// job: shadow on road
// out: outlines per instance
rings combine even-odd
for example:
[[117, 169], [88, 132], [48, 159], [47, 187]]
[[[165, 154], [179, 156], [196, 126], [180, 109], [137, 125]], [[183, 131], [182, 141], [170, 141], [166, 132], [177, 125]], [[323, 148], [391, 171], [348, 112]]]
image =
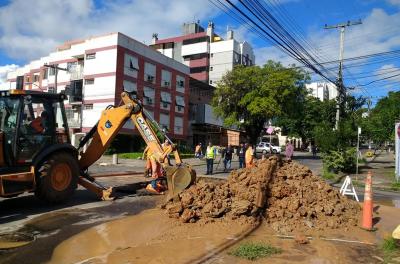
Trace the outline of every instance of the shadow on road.
[[[40, 200], [33, 194], [25, 195], [13, 198], [3, 199], [0, 202], [0, 224], [2, 224], [14, 221], [22, 220], [30, 216], [46, 213], [79, 205], [94, 203], [100, 201], [93, 193], [85, 189], [78, 189], [71, 198], [66, 203], [60, 204], [51, 204]], [[136, 194], [138, 190], [142, 189], [146, 186], [147, 182], [136, 182], [138, 183], [129, 184], [113, 187], [113, 192], [112, 196], [116, 199], [131, 195]]]

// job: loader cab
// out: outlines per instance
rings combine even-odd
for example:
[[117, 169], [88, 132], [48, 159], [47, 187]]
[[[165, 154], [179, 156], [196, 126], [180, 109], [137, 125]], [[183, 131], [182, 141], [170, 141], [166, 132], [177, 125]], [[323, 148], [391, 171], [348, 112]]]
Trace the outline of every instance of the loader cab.
[[1, 167], [16, 168], [22, 169], [30, 166], [35, 158], [47, 148], [58, 143], [70, 143], [68, 127], [63, 104], [65, 95], [61, 94], [50, 94], [41, 92], [14, 90], [0, 92], [0, 127], [1, 149], [0, 161]]

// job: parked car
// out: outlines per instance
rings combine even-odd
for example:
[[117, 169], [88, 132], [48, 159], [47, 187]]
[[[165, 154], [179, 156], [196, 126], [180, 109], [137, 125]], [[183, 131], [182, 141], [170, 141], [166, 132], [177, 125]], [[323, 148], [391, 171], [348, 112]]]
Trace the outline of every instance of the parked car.
[[273, 145], [267, 142], [260, 142], [256, 147], [256, 153], [262, 153], [264, 154], [271, 153], [271, 151], [275, 154], [280, 154], [281, 152], [281, 147]]

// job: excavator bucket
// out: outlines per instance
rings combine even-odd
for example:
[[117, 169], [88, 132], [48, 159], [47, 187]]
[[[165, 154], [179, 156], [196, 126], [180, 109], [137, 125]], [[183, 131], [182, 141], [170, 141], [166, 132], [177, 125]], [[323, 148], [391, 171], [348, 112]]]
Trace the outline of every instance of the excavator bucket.
[[194, 170], [189, 165], [183, 164], [180, 166], [167, 166], [165, 167], [167, 179], [168, 189], [167, 201], [176, 198], [178, 194], [195, 182], [196, 178], [196, 174]]

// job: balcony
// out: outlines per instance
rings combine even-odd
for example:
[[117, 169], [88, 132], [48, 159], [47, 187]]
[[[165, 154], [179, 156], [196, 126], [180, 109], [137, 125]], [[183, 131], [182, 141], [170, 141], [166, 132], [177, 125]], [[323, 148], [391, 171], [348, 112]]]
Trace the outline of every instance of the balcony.
[[80, 80], [83, 79], [83, 65], [81, 64], [73, 64], [69, 66], [70, 80], [72, 81], [76, 80]]
[[71, 104], [81, 104], [82, 102], [83, 96], [82, 92], [83, 80], [74, 80], [76, 81], [71, 81], [70, 85], [67, 86], [65, 90], [66, 95], [68, 95], [70, 105]]

